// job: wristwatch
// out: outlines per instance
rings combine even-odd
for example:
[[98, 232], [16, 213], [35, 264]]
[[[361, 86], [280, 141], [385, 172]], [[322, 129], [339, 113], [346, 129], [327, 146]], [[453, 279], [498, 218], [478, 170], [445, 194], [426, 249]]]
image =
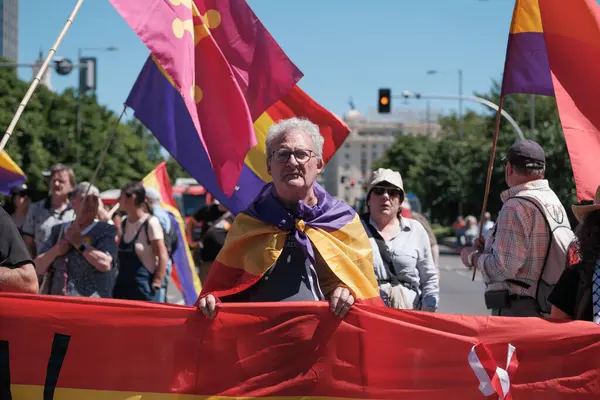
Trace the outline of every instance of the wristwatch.
[[82, 243], [78, 248], [79, 252], [84, 253], [88, 248], [89, 250], [89, 245], [85, 243]]

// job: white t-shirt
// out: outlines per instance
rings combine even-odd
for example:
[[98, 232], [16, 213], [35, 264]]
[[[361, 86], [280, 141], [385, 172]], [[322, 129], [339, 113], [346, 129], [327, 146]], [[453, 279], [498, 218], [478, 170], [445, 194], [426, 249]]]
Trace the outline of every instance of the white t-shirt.
[[[122, 239], [126, 242], [130, 242], [141, 228], [141, 230], [135, 245], [135, 251], [140, 260], [150, 273], [154, 273], [158, 264], [158, 256], [153, 253], [152, 246], [150, 242], [156, 240], [163, 240], [164, 238], [163, 230], [157, 217], [148, 214], [134, 223], [129, 222], [126, 218], [125, 228]], [[141, 227], [148, 218], [150, 218], [148, 222], [147, 230], [149, 238], [146, 235], [146, 229]]]

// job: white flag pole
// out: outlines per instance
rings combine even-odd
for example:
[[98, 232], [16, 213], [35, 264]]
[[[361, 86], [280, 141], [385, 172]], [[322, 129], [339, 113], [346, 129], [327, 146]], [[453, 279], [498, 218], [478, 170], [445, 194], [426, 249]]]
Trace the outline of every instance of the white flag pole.
[[25, 108], [47, 69], [56, 51], [70, 27], [84, 0], [78, 0], [75, 6], [56, 41], [50, 50], [37, 75], [31, 84], [16, 112], [0, 143], [0, 152], [3, 151], [15, 128]]

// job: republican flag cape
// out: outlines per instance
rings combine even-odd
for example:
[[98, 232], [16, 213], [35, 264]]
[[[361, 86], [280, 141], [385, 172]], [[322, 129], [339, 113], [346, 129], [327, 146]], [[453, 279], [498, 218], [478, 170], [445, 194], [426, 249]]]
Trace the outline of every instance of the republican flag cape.
[[380, 297], [372, 260], [372, 248], [358, 214], [348, 205], [331, 197], [318, 183], [314, 188], [319, 204], [312, 208], [299, 201], [296, 214], [292, 215], [275, 196], [273, 183], [266, 185], [262, 192], [246, 211], [238, 214], [228, 234], [223, 248], [219, 253], [208, 274], [202, 296], [211, 293], [217, 297], [236, 294], [255, 284], [275, 263], [281, 255], [287, 235], [294, 235], [295, 242], [302, 248], [312, 264], [316, 265], [315, 248], [333, 274], [330, 282], [320, 281], [324, 294], [331, 292], [339, 282], [348, 287], [354, 295], [357, 301], [382, 306], [384, 305]]
[[178, 238], [178, 245], [172, 256], [173, 267], [171, 276], [172, 280], [182, 294], [184, 301], [186, 305], [191, 305], [195, 303], [201, 291], [201, 285], [189, 247], [185, 233], [185, 225], [182, 217], [178, 209], [172, 193], [172, 189], [166, 167], [166, 162], [163, 162], [144, 178], [142, 182], [145, 187], [151, 187], [157, 190], [161, 197], [161, 206], [168, 212], [171, 222], [172, 228], [176, 230]]
[[600, 94], [599, 66], [600, 62], [600, 7], [595, 0], [516, 0], [510, 31], [502, 87], [502, 96], [513, 93], [520, 93], [555, 96], [570, 157], [579, 199], [592, 199], [600, 181], [600, 116], [598, 112], [597, 98]]

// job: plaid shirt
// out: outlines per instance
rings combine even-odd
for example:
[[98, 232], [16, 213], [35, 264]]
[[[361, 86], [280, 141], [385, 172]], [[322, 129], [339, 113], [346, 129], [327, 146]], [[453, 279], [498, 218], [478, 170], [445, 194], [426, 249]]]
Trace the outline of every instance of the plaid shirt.
[[[515, 196], [523, 190], [549, 190], [548, 180], [536, 180], [508, 189], [502, 193], [501, 198], [504, 204], [499, 214], [498, 219], [487, 238], [484, 251], [477, 261], [477, 266], [482, 270], [484, 279], [488, 291], [508, 289], [511, 293], [535, 298], [536, 285], [541, 273], [550, 241], [550, 236], [544, 215], [532, 204]], [[529, 289], [504, 281], [515, 280], [531, 285]]]

